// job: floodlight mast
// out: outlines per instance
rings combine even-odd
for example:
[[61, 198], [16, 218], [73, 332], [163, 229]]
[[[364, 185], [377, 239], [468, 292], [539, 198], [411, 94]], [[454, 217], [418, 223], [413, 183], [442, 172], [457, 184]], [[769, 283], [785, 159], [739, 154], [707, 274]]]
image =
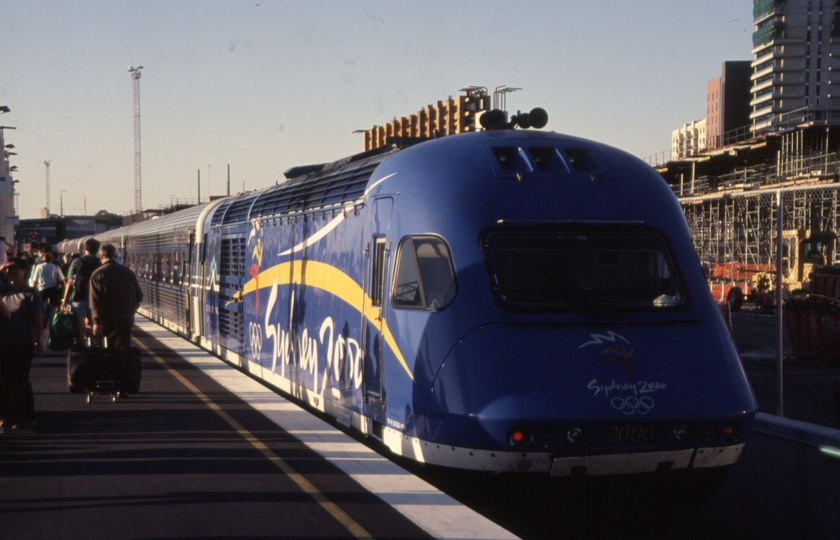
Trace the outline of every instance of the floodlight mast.
[[129, 66], [128, 70], [133, 80], [134, 106], [134, 127], [135, 149], [135, 211], [138, 213], [142, 212], [142, 184], [141, 161], [141, 135], [140, 112], [140, 79], [142, 66], [135, 67]]
[[46, 172], [46, 204], [45, 209], [46, 207], [46, 217], [49, 218], [50, 214], [50, 163], [49, 159], [44, 161]]

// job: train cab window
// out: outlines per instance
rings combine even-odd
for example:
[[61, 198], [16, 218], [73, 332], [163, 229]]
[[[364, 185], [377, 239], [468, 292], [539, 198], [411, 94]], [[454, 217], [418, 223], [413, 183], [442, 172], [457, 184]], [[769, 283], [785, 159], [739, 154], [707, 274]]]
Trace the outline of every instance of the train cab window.
[[448, 246], [442, 239], [435, 237], [411, 237], [403, 240], [399, 248], [392, 301], [395, 308], [440, 310], [451, 304], [455, 297], [457, 289], [454, 271]]
[[546, 230], [530, 231], [495, 231], [484, 236], [482, 242], [495, 294], [503, 307], [516, 311], [546, 312], [555, 311], [598, 312], [616, 310], [660, 310], [682, 306], [686, 299], [686, 293], [665, 241], [658, 235], [645, 229], [625, 232], [598, 230], [563, 231]]

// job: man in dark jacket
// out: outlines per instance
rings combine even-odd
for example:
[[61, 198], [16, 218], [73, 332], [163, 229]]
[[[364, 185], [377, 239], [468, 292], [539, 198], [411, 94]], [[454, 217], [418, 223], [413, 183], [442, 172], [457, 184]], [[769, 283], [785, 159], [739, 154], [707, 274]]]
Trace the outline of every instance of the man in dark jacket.
[[130, 347], [131, 335], [135, 312], [142, 301], [143, 294], [133, 270], [116, 261], [116, 248], [111, 244], [102, 244], [99, 253], [102, 265], [92, 273], [90, 280], [90, 306], [92, 314], [94, 335], [107, 338], [109, 347], [117, 346]]
[[[34, 421], [34, 396], [29, 377], [33, 357], [43, 351], [42, 339], [44, 303], [37, 290], [28, 286], [25, 277], [27, 265], [23, 259], [11, 258], [0, 269], [6, 271], [10, 285], [0, 286], [0, 295], [11, 317], [0, 322], [0, 370], [2, 370], [2, 384], [0, 384], [0, 409], [5, 417], [0, 425], [14, 429], [30, 427]], [[0, 315], [6, 315], [0, 309]]]

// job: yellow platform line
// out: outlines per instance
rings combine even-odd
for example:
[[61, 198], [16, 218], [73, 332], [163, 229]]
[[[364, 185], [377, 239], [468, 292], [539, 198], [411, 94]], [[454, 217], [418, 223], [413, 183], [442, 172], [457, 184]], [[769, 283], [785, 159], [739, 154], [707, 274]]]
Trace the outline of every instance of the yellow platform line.
[[285, 474], [351, 533], [355, 538], [364, 539], [374, 539], [367, 531], [337, 505], [331, 501], [301, 474], [296, 472], [291, 466], [278, 456], [241, 424], [208, 397], [192, 383], [173, 368], [162, 358], [139, 340], [135, 340], [136, 343], [205, 404], [219, 416], [256, 449], [260, 451], [265, 457]]

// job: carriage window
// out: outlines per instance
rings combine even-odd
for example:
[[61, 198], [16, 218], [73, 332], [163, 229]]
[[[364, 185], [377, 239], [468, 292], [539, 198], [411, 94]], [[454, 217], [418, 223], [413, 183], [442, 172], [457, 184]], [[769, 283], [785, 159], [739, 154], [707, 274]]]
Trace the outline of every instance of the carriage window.
[[627, 231], [583, 230], [579, 231], [497, 231], [485, 236], [483, 244], [496, 297], [504, 307], [517, 311], [587, 311], [598, 312], [606, 309], [631, 310], [657, 310], [677, 307], [685, 304], [686, 294], [664, 240], [650, 230]]
[[434, 310], [443, 309], [452, 303], [456, 294], [456, 282], [448, 246], [442, 239], [435, 237], [415, 237], [404, 239], [400, 246], [395, 273], [396, 277], [393, 294], [393, 306], [399, 308], [429, 309]]
[[161, 269], [162, 281], [169, 283], [171, 280], [171, 253], [166, 253], [163, 257]]
[[181, 286], [181, 278], [180, 255], [177, 251], [174, 254], [174, 260], [172, 268], [172, 273], [173, 285], [177, 286]]

